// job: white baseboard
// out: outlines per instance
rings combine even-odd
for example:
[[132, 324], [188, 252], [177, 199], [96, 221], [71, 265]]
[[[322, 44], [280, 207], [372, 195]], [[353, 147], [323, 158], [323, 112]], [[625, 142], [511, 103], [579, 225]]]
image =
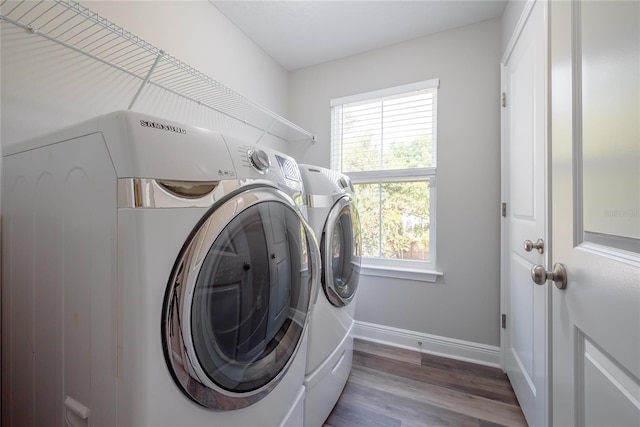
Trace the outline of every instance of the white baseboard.
[[360, 339], [396, 347], [478, 364], [493, 367], [500, 368], [500, 347], [433, 335], [360, 321], [356, 321], [354, 327], [354, 337]]

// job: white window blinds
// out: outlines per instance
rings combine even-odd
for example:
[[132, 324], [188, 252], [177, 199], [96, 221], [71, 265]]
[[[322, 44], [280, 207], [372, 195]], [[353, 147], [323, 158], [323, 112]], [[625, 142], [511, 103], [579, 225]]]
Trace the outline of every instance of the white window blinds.
[[438, 79], [419, 83], [340, 99], [332, 100], [332, 167], [345, 173], [425, 168], [435, 168], [436, 111]]
[[435, 268], [435, 234], [437, 107], [437, 89], [440, 81], [436, 79], [413, 84], [332, 100], [331, 105], [332, 132], [331, 137], [331, 167], [350, 176], [354, 184], [361, 223], [363, 264], [380, 272], [381, 268], [399, 271], [399, 269], [426, 270]]

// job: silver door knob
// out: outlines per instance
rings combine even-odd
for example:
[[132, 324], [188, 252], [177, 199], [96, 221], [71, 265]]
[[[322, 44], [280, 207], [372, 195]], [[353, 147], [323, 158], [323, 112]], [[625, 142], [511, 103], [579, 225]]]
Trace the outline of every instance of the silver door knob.
[[525, 251], [529, 252], [535, 249], [537, 250], [539, 254], [543, 254], [544, 252], [544, 241], [540, 238], [534, 243], [530, 240], [525, 240], [524, 243], [524, 247]]
[[531, 269], [531, 275], [532, 279], [536, 284], [541, 285], [545, 284], [547, 280], [552, 280], [557, 288], [562, 290], [566, 288], [567, 284], [567, 275], [566, 270], [563, 265], [559, 263], [555, 263], [551, 272], [547, 272], [543, 266], [535, 264]]

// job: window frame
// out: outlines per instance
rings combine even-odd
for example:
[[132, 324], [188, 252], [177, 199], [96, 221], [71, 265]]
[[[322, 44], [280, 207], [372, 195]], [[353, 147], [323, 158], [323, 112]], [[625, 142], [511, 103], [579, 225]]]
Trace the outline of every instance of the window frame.
[[423, 81], [334, 99], [330, 100], [331, 114], [331, 141], [330, 146], [331, 168], [340, 171], [342, 160], [342, 137], [336, 138], [337, 131], [333, 110], [344, 105], [369, 101], [374, 102], [379, 99], [402, 95], [411, 96], [416, 92], [434, 89], [433, 124], [432, 167], [407, 169], [379, 170], [356, 172], [346, 172], [354, 184], [367, 184], [401, 182], [418, 181], [428, 181], [430, 194], [429, 231], [429, 261], [388, 259], [363, 257], [362, 261], [361, 274], [365, 275], [431, 282], [435, 282], [442, 273], [436, 270], [436, 242], [437, 166], [437, 94], [439, 86], [439, 78]]

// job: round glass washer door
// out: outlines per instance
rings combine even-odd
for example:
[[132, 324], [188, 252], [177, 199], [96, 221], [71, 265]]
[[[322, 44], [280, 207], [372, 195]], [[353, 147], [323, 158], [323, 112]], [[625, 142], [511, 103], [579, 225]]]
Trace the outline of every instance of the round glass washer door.
[[173, 378], [185, 394], [201, 405], [214, 410], [226, 410], [243, 408], [261, 400], [278, 384], [289, 368], [299, 348], [315, 294], [320, 258], [313, 232], [297, 210], [292, 199], [281, 191], [270, 187], [258, 187], [243, 192], [210, 209], [191, 234], [175, 263], [166, 291], [163, 311], [162, 334], [166, 361]]
[[330, 303], [335, 306], [340, 307], [345, 306], [353, 300], [358, 286], [361, 264], [361, 242], [359, 217], [352, 198], [346, 194], [336, 202], [331, 209], [327, 218], [321, 244], [322, 260], [323, 265], [322, 272], [322, 282], [324, 291]]

